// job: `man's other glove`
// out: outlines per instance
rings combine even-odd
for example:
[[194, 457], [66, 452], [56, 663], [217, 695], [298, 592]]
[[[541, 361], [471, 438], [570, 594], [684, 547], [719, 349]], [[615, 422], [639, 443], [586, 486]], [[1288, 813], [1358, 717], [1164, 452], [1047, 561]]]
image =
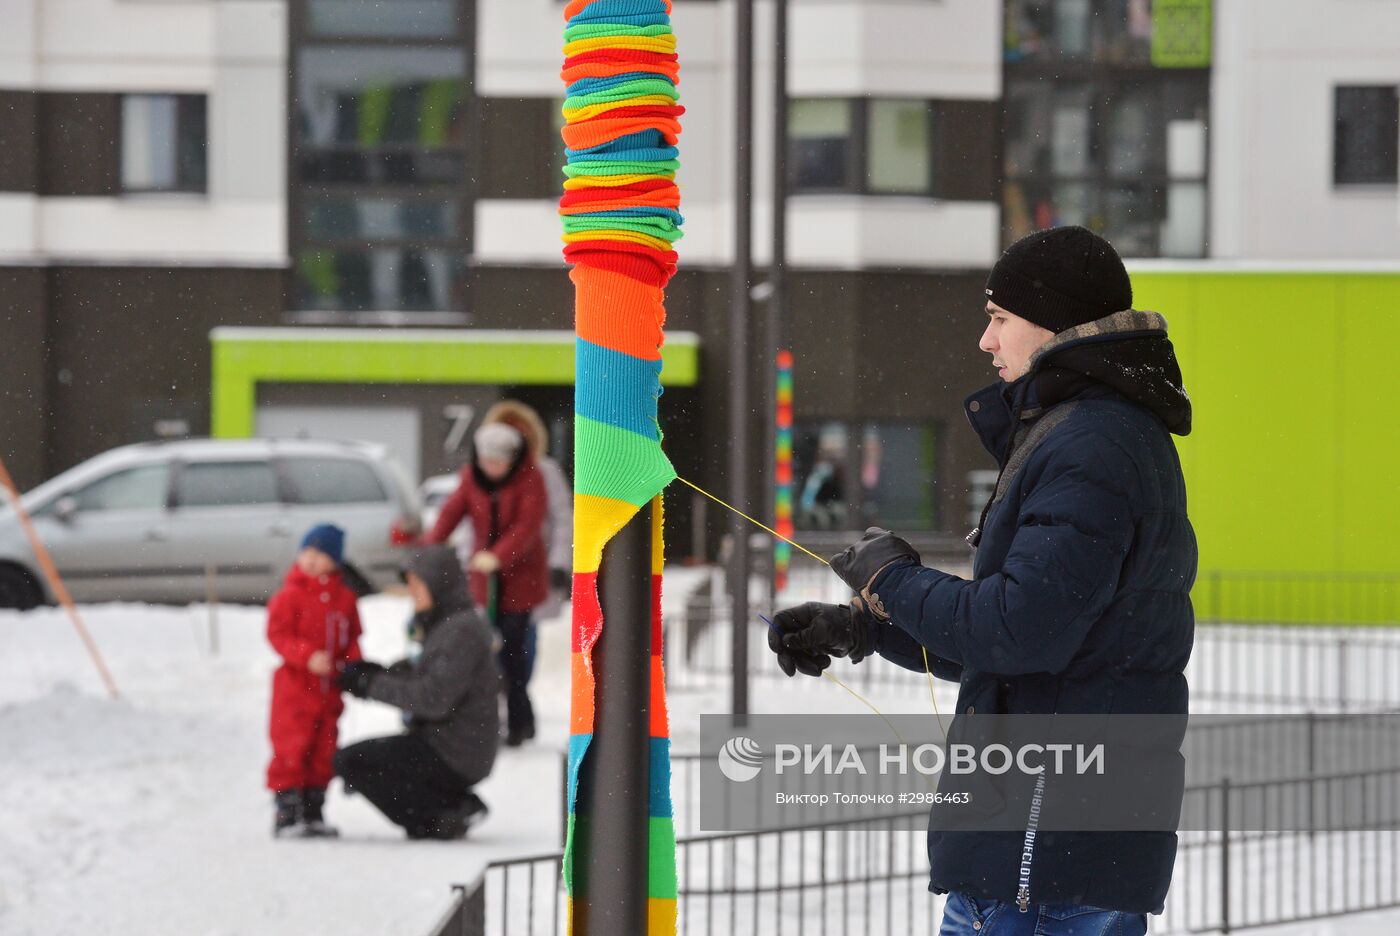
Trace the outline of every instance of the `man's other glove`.
[[888, 620], [889, 616], [879, 596], [871, 590], [876, 578], [891, 565], [908, 563], [921, 564], [921, 556], [909, 543], [889, 531], [876, 527], [870, 527], [861, 540], [833, 557], [830, 563], [832, 569], [852, 590], [858, 593], [866, 608], [870, 610], [878, 620]]
[[339, 687], [343, 690], [358, 698], [363, 698], [367, 697], [370, 686], [374, 678], [384, 672], [384, 667], [377, 663], [362, 660], [346, 663], [339, 677]]
[[769, 629], [768, 638], [770, 649], [776, 654], [780, 667], [789, 678], [799, 671], [807, 675], [818, 676], [831, 664], [831, 657], [849, 657], [852, 662], [859, 662], [872, 650], [865, 622], [850, 606], [810, 602], [802, 605], [777, 612]]

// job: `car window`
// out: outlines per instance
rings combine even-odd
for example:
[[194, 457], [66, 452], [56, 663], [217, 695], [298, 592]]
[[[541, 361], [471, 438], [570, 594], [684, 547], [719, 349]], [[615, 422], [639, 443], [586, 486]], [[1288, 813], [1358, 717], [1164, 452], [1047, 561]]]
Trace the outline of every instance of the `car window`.
[[157, 464], [124, 469], [106, 476], [74, 492], [71, 496], [76, 500], [79, 510], [83, 512], [164, 508], [167, 501], [169, 482], [169, 465]]
[[287, 477], [291, 483], [293, 501], [302, 504], [326, 504], [379, 503], [388, 500], [387, 492], [372, 468], [364, 462], [350, 459], [327, 457], [287, 458], [283, 463]]
[[269, 462], [261, 461], [240, 461], [236, 462], [196, 462], [183, 464], [177, 484], [177, 504], [182, 507], [257, 505], [277, 503], [279, 499], [275, 474]]

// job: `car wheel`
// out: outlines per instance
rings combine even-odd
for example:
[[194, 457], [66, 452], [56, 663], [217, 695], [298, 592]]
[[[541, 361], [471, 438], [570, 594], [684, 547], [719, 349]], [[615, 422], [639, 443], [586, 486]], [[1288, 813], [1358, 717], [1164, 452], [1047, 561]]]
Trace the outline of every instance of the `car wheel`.
[[14, 565], [0, 565], [0, 609], [29, 610], [43, 604], [43, 595], [32, 575], [24, 568]]

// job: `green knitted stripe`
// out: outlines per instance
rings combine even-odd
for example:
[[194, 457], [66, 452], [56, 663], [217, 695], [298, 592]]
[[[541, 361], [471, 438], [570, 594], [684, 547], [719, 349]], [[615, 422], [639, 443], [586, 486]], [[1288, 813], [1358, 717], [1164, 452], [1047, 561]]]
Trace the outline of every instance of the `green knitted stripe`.
[[654, 817], [649, 819], [648, 858], [648, 897], [677, 899], [678, 893], [676, 859], [676, 840], [673, 821], [670, 817]]
[[593, 218], [574, 216], [565, 219], [564, 233], [574, 233], [596, 230], [628, 230], [661, 238], [671, 242], [678, 241], [684, 234], [673, 221], [662, 218], [649, 219]]
[[664, 161], [597, 161], [565, 165], [562, 170], [567, 178], [625, 175], [633, 174], [654, 176], [668, 179], [672, 178], [681, 165], [677, 159]]
[[576, 874], [574, 858], [579, 854], [586, 854], [589, 823], [588, 816], [577, 816], [570, 811], [567, 818], [566, 841], [562, 864], [562, 871], [567, 894], [576, 899], [586, 893], [585, 886], [586, 882], [582, 874]]
[[568, 96], [563, 103], [563, 109], [572, 110], [595, 104], [615, 102], [637, 97], [659, 95], [678, 101], [680, 97], [678, 89], [670, 82], [663, 79], [639, 79], [608, 88], [580, 95]]
[[602, 24], [581, 24], [567, 27], [564, 32], [564, 41], [568, 43], [578, 40], [608, 36], [634, 36], [653, 37], [673, 34], [673, 28], [667, 24], [657, 24], [645, 26], [635, 26], [620, 24], [600, 23]]
[[[676, 839], [673, 820], [668, 817], [652, 818], [648, 819], [648, 898], [678, 899], [678, 883], [676, 859]], [[586, 863], [572, 860], [578, 855], [586, 853], [590, 820], [588, 816], [577, 816], [571, 813], [567, 820], [566, 843], [563, 865], [563, 876], [567, 894], [576, 901], [587, 896]]]
[[577, 416], [575, 430], [575, 492], [618, 500], [640, 507], [646, 504], [676, 477], [676, 472], [659, 443], [629, 430], [618, 428], [581, 416]]

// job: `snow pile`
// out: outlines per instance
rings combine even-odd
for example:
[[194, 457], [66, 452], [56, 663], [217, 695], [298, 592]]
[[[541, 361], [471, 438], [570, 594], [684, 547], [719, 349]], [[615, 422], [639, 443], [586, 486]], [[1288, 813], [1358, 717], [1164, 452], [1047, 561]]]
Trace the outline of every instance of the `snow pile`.
[[[542, 743], [502, 754], [493, 776], [478, 789], [494, 812], [466, 843], [411, 843], [359, 797], [346, 797], [333, 785], [327, 811], [345, 835], [336, 842], [272, 841], [271, 805], [261, 780], [269, 752], [266, 736], [267, 699], [275, 658], [264, 642], [262, 609], [221, 607], [217, 613], [219, 656], [211, 654], [207, 609], [111, 605], [83, 609], [83, 615], [125, 696], [110, 702], [68, 621], [61, 612], [0, 613], [0, 900], [0, 932], [11, 936], [80, 932], [192, 936], [426, 933], [448, 903], [449, 884], [471, 879], [492, 859], [551, 850], [559, 841], [559, 752], [565, 737], [565, 692], [544, 691], [568, 670], [555, 645], [567, 636], [563, 623], [547, 625], [539, 675]], [[381, 597], [362, 602], [368, 657], [388, 662], [402, 656], [408, 607], [402, 599]], [[352, 701], [341, 721], [341, 742], [399, 730], [398, 712], [381, 705]]]

